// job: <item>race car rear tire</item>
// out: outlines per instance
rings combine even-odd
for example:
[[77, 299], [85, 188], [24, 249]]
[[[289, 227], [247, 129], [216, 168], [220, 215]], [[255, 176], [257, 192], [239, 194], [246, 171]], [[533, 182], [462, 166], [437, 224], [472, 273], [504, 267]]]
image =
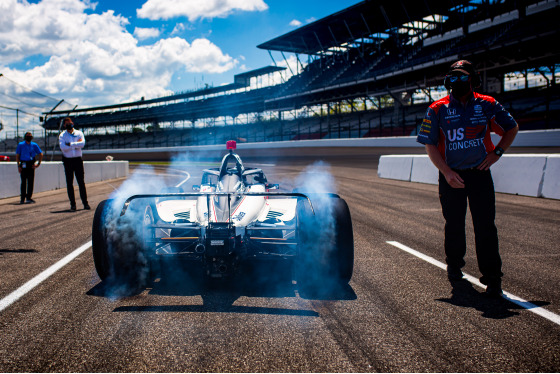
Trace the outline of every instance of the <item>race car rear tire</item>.
[[144, 286], [149, 273], [149, 264], [141, 234], [137, 232], [135, 225], [142, 217], [139, 212], [129, 208], [126, 215], [121, 217], [111, 209], [111, 200], [104, 200], [97, 206], [92, 227], [92, 249], [96, 270], [101, 280], [116, 285], [123, 285], [133, 289]]
[[154, 277], [159, 273], [160, 269], [160, 265], [155, 250], [155, 245], [153, 241], [155, 237], [154, 229], [148, 226], [155, 224], [157, 217], [157, 211], [154, 211], [153, 204], [152, 202], [145, 207], [143, 218], [142, 226], [142, 249], [147, 262], [147, 264], [149, 271], [150, 277]]
[[98, 205], [94, 214], [92, 226], [92, 250], [95, 268], [99, 277], [103, 282], [110, 274], [110, 266], [108, 250], [108, 242], [105, 227], [105, 223], [108, 216], [111, 204], [111, 200], [103, 200]]
[[296, 280], [300, 291], [311, 292], [323, 290], [348, 284], [353, 274], [354, 251], [353, 234], [350, 212], [346, 203], [343, 199], [326, 194], [309, 194], [315, 214], [314, 215], [307, 201], [302, 199], [298, 203], [298, 231], [299, 251], [296, 263]]

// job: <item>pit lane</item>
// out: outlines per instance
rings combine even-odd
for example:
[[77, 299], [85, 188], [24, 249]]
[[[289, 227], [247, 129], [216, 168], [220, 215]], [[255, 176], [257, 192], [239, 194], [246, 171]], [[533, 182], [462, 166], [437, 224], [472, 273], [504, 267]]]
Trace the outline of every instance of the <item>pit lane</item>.
[[[301, 299], [291, 284], [283, 283], [246, 288], [230, 286], [208, 290], [185, 279], [172, 284], [159, 285], [127, 298], [108, 297], [95, 272], [90, 251], [86, 251], [0, 313], [0, 368], [3, 372], [56, 371], [79, 372], [112, 371], [135, 371], [291, 372], [436, 371], [440, 372], [553, 371], [560, 370], [560, 326], [506, 300], [494, 301], [483, 298], [476, 286], [452, 291], [444, 271], [387, 243], [394, 240], [443, 262], [443, 227], [436, 186], [378, 179], [375, 158], [368, 154], [328, 159], [340, 195], [348, 202], [353, 219], [356, 253], [354, 276], [347, 291], [321, 299]], [[93, 211], [70, 212], [65, 190], [36, 194], [37, 204], [20, 206], [17, 198], [0, 200], [0, 275], [0, 299], [90, 240]], [[497, 218], [504, 269], [504, 289], [548, 311], [559, 314], [559, 243], [559, 201], [497, 194]], [[289, 189], [297, 175], [315, 159], [311, 157], [273, 160], [275, 165], [263, 167], [270, 181]], [[92, 207], [107, 197], [122, 180], [87, 185]], [[472, 225], [468, 217], [467, 274], [478, 275], [473, 247]], [[184, 186], [187, 190], [201, 175], [189, 168], [192, 177]], [[181, 175], [167, 176], [170, 183], [180, 183]]]

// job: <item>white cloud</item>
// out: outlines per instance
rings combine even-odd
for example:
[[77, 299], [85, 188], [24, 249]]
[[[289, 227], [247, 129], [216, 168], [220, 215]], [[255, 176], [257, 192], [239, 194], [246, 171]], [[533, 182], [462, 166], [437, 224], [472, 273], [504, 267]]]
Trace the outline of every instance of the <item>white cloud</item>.
[[192, 22], [198, 19], [224, 18], [236, 11], [263, 11], [268, 9], [268, 5], [262, 0], [147, 0], [137, 12], [138, 18], [146, 18], [152, 20], [165, 20], [177, 17], [186, 17]]
[[134, 31], [133, 35], [140, 40], [143, 40], [151, 38], [159, 37], [160, 33], [160, 30], [156, 28], [142, 28], [136, 27]]
[[298, 20], [295, 19], [291, 21], [289, 25], [294, 27], [298, 27], [302, 25], [302, 22]]
[[[117, 103], [144, 96], [148, 98], [169, 94], [168, 86], [174, 73], [181, 71], [197, 73], [222, 73], [235, 67], [239, 61], [226, 54], [217, 46], [207, 39], [198, 39], [190, 43], [183, 39], [176, 37], [158, 40], [148, 45], [138, 45], [138, 39], [156, 35], [157, 29], [136, 29], [133, 36], [126, 30], [127, 18], [115, 15], [112, 10], [101, 14], [91, 13], [95, 6], [86, 1], [74, 0], [43, 0], [36, 4], [11, 0], [0, 0], [0, 72], [12, 80], [32, 89], [83, 107]], [[12, 67], [13, 63], [27, 62], [38, 54], [44, 57], [30, 69]]]
[[182, 23], [176, 23], [171, 33], [171, 35], [174, 35], [181, 34], [188, 30], [193, 30], [194, 28], [194, 27], [188, 24]]

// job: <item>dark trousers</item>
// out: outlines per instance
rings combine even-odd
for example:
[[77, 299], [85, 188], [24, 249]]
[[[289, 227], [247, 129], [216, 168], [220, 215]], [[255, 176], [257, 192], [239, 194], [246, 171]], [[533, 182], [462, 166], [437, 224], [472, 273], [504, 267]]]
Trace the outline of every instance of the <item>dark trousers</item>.
[[456, 170], [465, 182], [465, 189], [451, 188], [442, 174], [439, 175], [439, 191], [443, 214], [445, 221], [445, 245], [446, 261], [449, 268], [460, 269], [465, 265], [464, 257], [466, 253], [465, 221], [468, 202], [473, 222], [475, 237], [475, 244], [479, 270], [483, 276], [479, 280], [484, 284], [500, 285], [503, 274], [501, 270], [502, 263], [500, 259], [497, 229], [495, 225], [495, 194], [493, 182], [490, 171], [482, 171], [476, 169]]
[[63, 162], [65, 173], [68, 196], [72, 207], [76, 205], [75, 198], [74, 188], [73, 183], [74, 175], [79, 187], [79, 191], [81, 200], [84, 205], [88, 205], [87, 194], [84, 179], [84, 172], [83, 161], [81, 157], [69, 158], [63, 157]]
[[22, 171], [20, 175], [21, 179], [20, 196], [22, 202], [26, 199], [29, 200], [32, 198], [34, 183], [34, 175], [35, 171], [33, 167], [35, 161], [23, 161], [20, 163], [22, 166]]

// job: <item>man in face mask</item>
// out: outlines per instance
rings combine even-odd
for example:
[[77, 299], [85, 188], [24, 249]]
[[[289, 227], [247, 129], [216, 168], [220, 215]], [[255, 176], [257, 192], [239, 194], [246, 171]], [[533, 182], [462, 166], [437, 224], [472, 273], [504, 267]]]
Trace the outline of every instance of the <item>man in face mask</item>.
[[[468, 201], [472, 217], [475, 234], [475, 243], [479, 269], [482, 275], [480, 282], [487, 285], [486, 294], [493, 297], [502, 296], [501, 281], [501, 258], [499, 254], [497, 230], [495, 224], [495, 193], [490, 168], [511, 145], [518, 131], [518, 125], [511, 115], [494, 98], [472, 91], [480, 85], [480, 79], [471, 62], [464, 60], [453, 63], [443, 83], [451, 94], [431, 104], [426, 113], [416, 140], [424, 145], [432, 162], [439, 170], [439, 192], [443, 215], [445, 219], [445, 240], [444, 245], [449, 279], [452, 283], [463, 278], [462, 268], [465, 264], [464, 258], [466, 251], [465, 219]], [[493, 144], [490, 135], [491, 131], [503, 136], [497, 145]]]
[[36, 203], [32, 198], [34, 182], [34, 177], [35, 169], [39, 167], [42, 161], [43, 155], [42, 151], [36, 142], [32, 142], [33, 136], [31, 132], [27, 132], [24, 137], [24, 141], [20, 142], [17, 146], [16, 151], [16, 162], [18, 166], [18, 171], [21, 177], [20, 200], [20, 204], [29, 203]]
[[86, 188], [84, 180], [84, 169], [82, 157], [82, 149], [85, 145], [85, 139], [84, 135], [80, 130], [74, 129], [73, 119], [66, 117], [63, 123], [65, 130], [59, 135], [59, 145], [63, 155], [62, 159], [64, 167], [67, 187], [67, 191], [72, 211], [76, 211], [76, 205], [73, 181], [75, 177], [79, 187], [80, 197], [85, 210], [91, 209], [88, 203]]

